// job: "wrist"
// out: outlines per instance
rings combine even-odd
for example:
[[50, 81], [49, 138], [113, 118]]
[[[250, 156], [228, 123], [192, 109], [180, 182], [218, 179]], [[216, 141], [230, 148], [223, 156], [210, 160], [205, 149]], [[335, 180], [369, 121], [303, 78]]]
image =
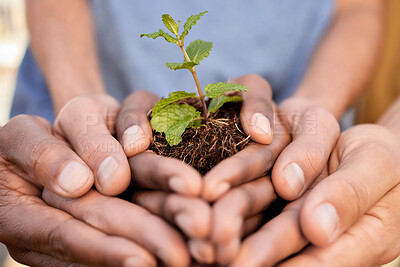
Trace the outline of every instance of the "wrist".
[[343, 96], [339, 97], [323, 91], [311, 90], [307, 90], [300, 88], [298, 89], [291, 98], [302, 99], [319, 107], [323, 108], [333, 115], [337, 120], [339, 120], [350, 104], [350, 100]]

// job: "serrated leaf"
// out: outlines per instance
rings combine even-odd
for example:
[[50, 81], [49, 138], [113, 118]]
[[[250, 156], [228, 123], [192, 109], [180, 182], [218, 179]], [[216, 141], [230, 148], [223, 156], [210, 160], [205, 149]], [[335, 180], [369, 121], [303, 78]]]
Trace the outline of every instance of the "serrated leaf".
[[180, 37], [182, 40], [188, 34], [191, 29], [204, 14], [208, 13], [208, 11], [204, 11], [196, 15], [191, 15], [184, 24], [184, 28], [182, 33]]
[[192, 121], [186, 128], [195, 128], [200, 126], [203, 125], [202, 122], [203, 117], [201, 117], [201, 112], [200, 114], [199, 112], [200, 116]]
[[179, 21], [178, 24], [177, 24], [172, 17], [168, 14], [163, 14], [162, 16], [162, 20], [164, 24], [167, 28], [167, 29], [171, 31], [174, 35], [179, 36]]
[[158, 32], [151, 33], [147, 34], [141, 34], [140, 36], [141, 38], [145, 36], [149, 38], [155, 39], [159, 37], [163, 37], [166, 41], [172, 43], [177, 44], [178, 40], [174, 37], [160, 29]]
[[166, 106], [158, 112], [153, 115], [150, 122], [152, 128], [158, 132], [166, 132], [167, 130], [178, 122], [187, 119], [188, 117], [192, 119], [195, 118], [198, 112], [195, 107], [185, 104], [173, 103], [167, 106]]
[[171, 69], [173, 70], [186, 69], [190, 70], [191, 69], [196, 65], [198, 65], [198, 63], [194, 62], [185, 62], [181, 63], [166, 63], [166, 66]]
[[214, 113], [218, 111], [225, 103], [235, 103], [240, 102], [242, 101], [242, 97], [238, 96], [223, 96], [222, 94], [222, 96], [215, 98], [212, 99], [209, 104], [208, 108], [208, 112], [210, 113]]
[[164, 98], [157, 102], [155, 106], [154, 106], [152, 110], [152, 114], [154, 115], [165, 107], [179, 100], [191, 97], [196, 97], [196, 93], [190, 93], [183, 91], [181, 91], [171, 92], [168, 98]]
[[188, 55], [191, 60], [192, 61], [198, 63], [204, 59], [204, 58], [208, 57], [211, 50], [212, 50], [213, 44], [212, 42], [208, 42], [201, 40], [194, 40], [196, 41], [191, 42], [189, 46], [186, 49]]
[[206, 96], [213, 98], [222, 96], [225, 92], [234, 91], [239, 91], [248, 92], [248, 88], [244, 86], [239, 84], [235, 84], [219, 82], [218, 83], [210, 84], [206, 85], [205, 88]]
[[165, 137], [170, 146], [174, 146], [179, 144], [182, 140], [182, 134], [183, 134], [185, 130], [191, 122], [192, 120], [193, 119], [189, 117], [179, 122], [178, 122], [167, 130], [165, 134]]

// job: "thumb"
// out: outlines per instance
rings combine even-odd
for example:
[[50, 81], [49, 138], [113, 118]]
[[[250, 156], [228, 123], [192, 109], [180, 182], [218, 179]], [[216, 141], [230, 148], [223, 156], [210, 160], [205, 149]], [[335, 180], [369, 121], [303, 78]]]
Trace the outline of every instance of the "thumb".
[[362, 126], [343, 133], [333, 154], [330, 163], [330, 171], [335, 170], [332, 174], [322, 181], [311, 191], [302, 208], [300, 218], [302, 230], [309, 241], [318, 246], [324, 246], [331, 243], [351, 226], [358, 221], [360, 217], [397, 184], [400, 173], [397, 164], [399, 157], [392, 153], [388, 153], [391, 147], [399, 147], [399, 143], [395, 142], [389, 131], [381, 131], [375, 136], [366, 136], [365, 132], [370, 126]]
[[273, 138], [274, 104], [272, 100], [272, 91], [268, 82], [260, 76], [253, 74], [249, 75], [246, 75], [230, 81], [232, 83], [242, 84], [248, 88], [249, 92], [241, 94], [243, 101], [242, 107], [240, 115], [241, 124], [246, 134], [254, 141], [261, 144], [270, 144]]
[[144, 91], [136, 91], [127, 97], [124, 102], [117, 120], [117, 130], [118, 138], [122, 144], [126, 155], [130, 157], [146, 150], [150, 144], [152, 136], [152, 129], [151, 129], [148, 117], [148, 113], [160, 98], [154, 94]]
[[12, 163], [12, 168], [23, 172], [23, 177], [34, 184], [39, 184], [59, 195], [66, 197], [77, 197], [83, 195], [92, 187], [94, 180], [94, 176], [92, 172], [83, 160], [64, 142], [52, 135], [52, 127], [50, 123], [44, 119], [38, 117], [26, 115], [20, 115], [10, 120], [5, 126], [0, 129], [0, 158]]
[[313, 182], [322, 172], [326, 164], [339, 136], [339, 125], [335, 118], [327, 111], [308, 103], [307, 101], [299, 99], [292, 99], [284, 102], [280, 105], [280, 111], [283, 118], [292, 134], [292, 142], [282, 151], [277, 160], [272, 171], [272, 180], [278, 194], [283, 198], [287, 200], [293, 200], [299, 198]]

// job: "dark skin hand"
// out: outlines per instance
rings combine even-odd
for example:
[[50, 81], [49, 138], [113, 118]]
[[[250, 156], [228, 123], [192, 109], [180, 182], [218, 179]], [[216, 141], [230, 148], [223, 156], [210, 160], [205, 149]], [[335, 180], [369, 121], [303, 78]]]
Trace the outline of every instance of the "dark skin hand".
[[[66, 266], [72, 264], [77, 265], [106, 266], [156, 266], [156, 257], [169, 266], [187, 266], [189, 262], [189, 255], [182, 237], [168, 224], [137, 205], [115, 198], [105, 196], [93, 190], [79, 199], [70, 199], [59, 196], [46, 189], [42, 192], [45, 203], [41, 197], [41, 183], [50, 177], [56, 177], [64, 162], [74, 160], [81, 163], [82, 161], [65, 142], [53, 136], [50, 123], [43, 119], [33, 116], [18, 116], [9, 121], [4, 127], [0, 128], [0, 140], [2, 145], [0, 149], [0, 221], [0, 241], [6, 245], [14, 259], [22, 263], [34, 266]], [[154, 237], [154, 229], [158, 230]]]

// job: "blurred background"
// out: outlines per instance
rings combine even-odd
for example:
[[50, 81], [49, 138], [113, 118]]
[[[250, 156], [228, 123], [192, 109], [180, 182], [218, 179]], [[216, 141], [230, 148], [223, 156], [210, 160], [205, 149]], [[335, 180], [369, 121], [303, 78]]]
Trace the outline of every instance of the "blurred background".
[[[375, 73], [372, 77], [366, 93], [364, 97], [357, 107], [356, 122], [374, 122], [388, 106], [400, 93], [400, 15], [400, 0], [387, 0], [387, 29], [384, 47]], [[28, 40], [25, 18], [24, 0], [0, 0], [0, 125], [4, 125], [8, 119], [18, 67], [24, 53]], [[4, 246], [0, 242], [0, 267], [6, 267], [21, 266], [10, 259]], [[395, 267], [400, 267], [399, 260], [386, 266]]]
[[0, 0], [0, 125], [3, 125], [8, 119], [13, 91], [15, 84], [16, 72], [26, 47], [27, 40], [27, 36], [24, 7], [24, 0]]

